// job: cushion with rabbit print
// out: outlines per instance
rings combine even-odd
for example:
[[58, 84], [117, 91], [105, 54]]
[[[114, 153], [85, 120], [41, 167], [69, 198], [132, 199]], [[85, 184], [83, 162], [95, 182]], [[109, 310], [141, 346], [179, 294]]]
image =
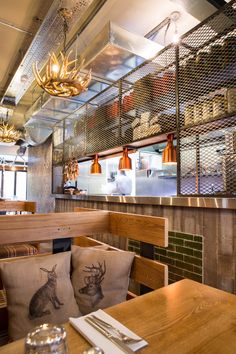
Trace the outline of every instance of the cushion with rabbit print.
[[23, 337], [34, 327], [40, 324], [47, 323], [51, 323], [62, 324], [68, 321], [68, 317], [78, 317], [79, 313], [75, 299], [70, 277], [70, 270], [71, 252], [66, 252], [53, 255], [38, 257], [34, 257], [22, 260], [7, 262], [3, 262], [0, 266], [0, 270], [4, 288], [6, 289], [8, 315], [9, 321], [9, 337], [14, 340]]
[[76, 246], [72, 246], [72, 283], [74, 290], [76, 300], [79, 306], [79, 310], [83, 315], [89, 313], [98, 309], [102, 309], [116, 304], [125, 301], [128, 289], [130, 272], [134, 256], [134, 252], [120, 251], [115, 251], [89, 248], [85, 249]]

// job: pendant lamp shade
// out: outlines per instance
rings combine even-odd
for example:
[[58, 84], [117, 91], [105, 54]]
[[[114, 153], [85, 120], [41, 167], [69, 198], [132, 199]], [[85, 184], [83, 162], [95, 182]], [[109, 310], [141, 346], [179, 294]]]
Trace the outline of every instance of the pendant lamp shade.
[[128, 155], [128, 149], [129, 148], [125, 147], [123, 149], [123, 156], [120, 158], [119, 163], [119, 170], [132, 170], [132, 163], [131, 159]]
[[94, 160], [91, 166], [90, 171], [91, 174], [101, 174], [102, 172], [101, 166], [98, 161], [98, 154], [96, 154], [94, 158]]
[[176, 148], [173, 144], [173, 140], [174, 136], [173, 134], [168, 134], [167, 137], [167, 144], [162, 154], [162, 163], [168, 165], [175, 164], [177, 163], [176, 154]]

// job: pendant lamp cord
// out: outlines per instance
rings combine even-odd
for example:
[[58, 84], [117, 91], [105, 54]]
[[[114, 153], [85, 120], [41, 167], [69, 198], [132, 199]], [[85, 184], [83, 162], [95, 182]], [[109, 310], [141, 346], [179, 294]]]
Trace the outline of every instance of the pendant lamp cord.
[[67, 36], [66, 36], [68, 29], [69, 28], [68, 23], [65, 17], [63, 17], [63, 23], [64, 21], [63, 26], [64, 37], [63, 48], [63, 54], [66, 54], [66, 44]]

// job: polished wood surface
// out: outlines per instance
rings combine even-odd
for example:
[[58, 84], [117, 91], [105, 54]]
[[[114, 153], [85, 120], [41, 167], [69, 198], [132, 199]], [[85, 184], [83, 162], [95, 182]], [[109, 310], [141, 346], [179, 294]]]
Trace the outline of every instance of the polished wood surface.
[[167, 219], [151, 216], [146, 216], [135, 214], [129, 214], [112, 212], [106, 211], [96, 210], [92, 211], [65, 213], [56, 213], [29, 215], [21, 215], [11, 216], [7, 215], [0, 216], [0, 244], [30, 241], [39, 241], [55, 239], [67, 237], [73, 237], [98, 233], [109, 232], [115, 235], [142, 241], [155, 245], [168, 246], [168, 226]]
[[118, 213], [114, 212], [110, 212], [109, 227], [112, 234], [131, 238], [135, 240], [144, 241], [151, 244], [159, 246], [168, 247], [168, 220], [165, 218], [148, 216], [136, 214]]
[[0, 244], [5, 244], [29, 241], [43, 241], [61, 238], [74, 237], [87, 234], [91, 234], [95, 232], [105, 232], [108, 230], [109, 212], [101, 211], [93, 211], [95, 212], [73, 213], [52, 213], [46, 214], [24, 215], [17, 215], [13, 216], [9, 215], [0, 216]]
[[[205, 354], [236, 354], [236, 339], [235, 322], [236, 296], [205, 285], [188, 280], [184, 280], [104, 310], [109, 314], [121, 322], [149, 342], [149, 346], [140, 351], [140, 353], [151, 354], [190, 354], [194, 353]], [[69, 353], [72, 354], [81, 353], [90, 346], [68, 323], [66, 326], [68, 335]], [[0, 353], [8, 354], [19, 353], [23, 353], [24, 341], [21, 340], [0, 348]]]
[[20, 212], [24, 211], [34, 213], [36, 212], [37, 203], [32, 201], [19, 201], [3, 200], [5, 201], [0, 200], [0, 211], [15, 212]]

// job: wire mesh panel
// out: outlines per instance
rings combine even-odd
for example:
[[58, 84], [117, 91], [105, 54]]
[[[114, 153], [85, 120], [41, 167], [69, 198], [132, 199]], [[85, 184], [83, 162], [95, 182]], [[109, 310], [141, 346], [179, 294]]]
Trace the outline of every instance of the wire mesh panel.
[[181, 130], [180, 149], [180, 166], [181, 174], [180, 178], [181, 184], [181, 194], [190, 195], [195, 194], [200, 195], [207, 195], [218, 194], [231, 195], [235, 193], [236, 189], [236, 117], [231, 116], [218, 121], [211, 122], [190, 128]]
[[63, 138], [64, 131], [63, 126], [63, 122], [59, 122], [54, 128], [53, 135], [53, 140], [52, 138], [53, 144], [53, 150], [52, 161], [53, 165], [61, 164], [63, 161]]
[[153, 60], [143, 65], [126, 76], [124, 80], [133, 86], [124, 91], [122, 98], [122, 119], [129, 121], [129, 125], [127, 129], [126, 138], [130, 142], [140, 140], [140, 139], [176, 130], [175, 88], [175, 52], [174, 47], [169, 47], [163, 51]]
[[64, 160], [67, 161], [74, 158], [83, 157], [85, 154], [85, 121], [86, 117], [84, 112], [80, 112], [80, 114], [75, 113], [75, 114], [69, 116], [69, 118], [65, 119], [65, 125], [64, 156]]
[[230, 135], [232, 141], [236, 129], [235, 125], [236, 107], [236, 18], [235, 1], [231, 1], [220, 11], [186, 35], [181, 42], [179, 52], [179, 87], [180, 121], [179, 147], [180, 151], [180, 194], [199, 194], [203, 195], [212, 194], [222, 194], [229, 195], [236, 192], [236, 176], [235, 169], [236, 154], [232, 147], [227, 141]]
[[185, 35], [178, 46], [171, 45], [162, 50], [155, 58], [140, 65], [130, 73], [114, 84], [93, 97], [76, 111], [65, 119], [65, 139], [63, 148], [55, 145], [54, 162], [87, 156], [151, 137], [174, 132], [177, 136], [178, 159], [178, 195], [231, 195], [236, 194], [236, 28], [236, 0], [233, 0]]
[[88, 155], [115, 147], [119, 145], [119, 124], [120, 118], [119, 95], [119, 90], [117, 86], [112, 86], [99, 95], [95, 98], [90, 101], [87, 105], [86, 132], [86, 152]]

